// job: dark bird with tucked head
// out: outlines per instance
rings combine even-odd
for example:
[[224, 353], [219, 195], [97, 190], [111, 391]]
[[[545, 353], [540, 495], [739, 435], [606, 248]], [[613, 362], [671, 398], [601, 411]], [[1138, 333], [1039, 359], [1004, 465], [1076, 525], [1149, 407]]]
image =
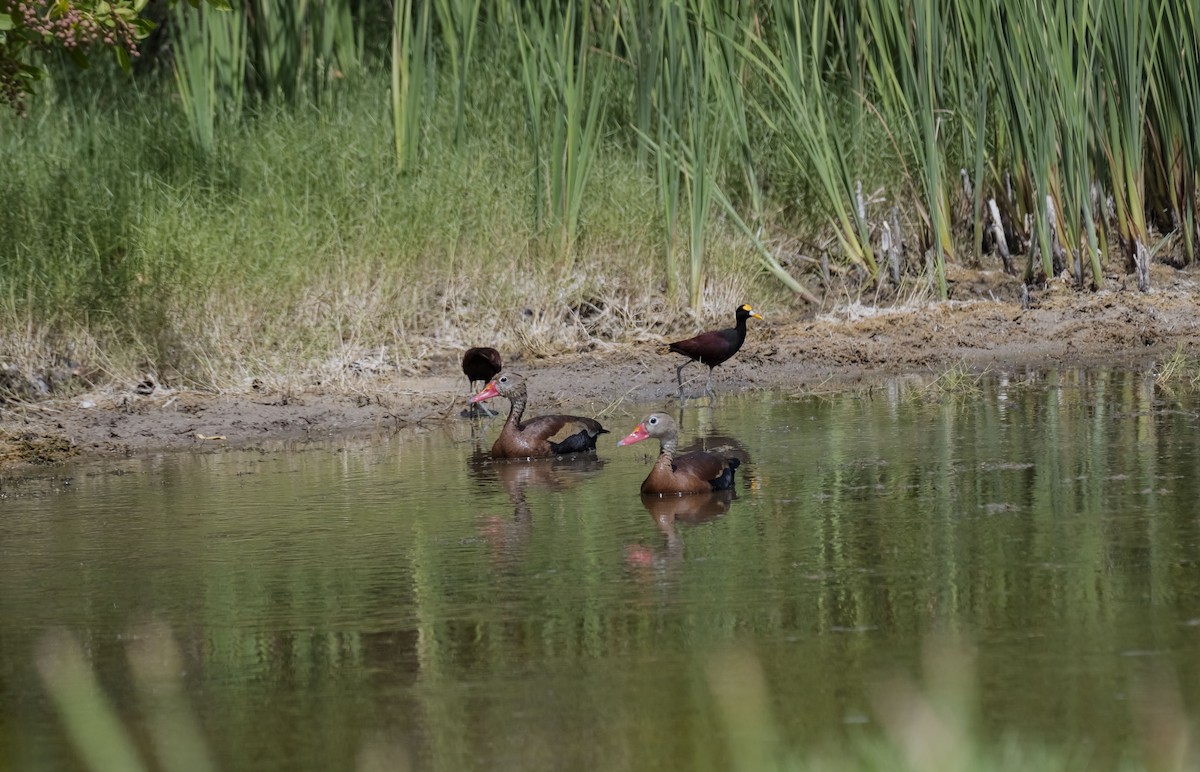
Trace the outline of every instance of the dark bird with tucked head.
[[627, 446], [653, 437], [660, 440], [660, 453], [649, 474], [642, 484], [641, 493], [647, 495], [675, 495], [705, 493], [730, 489], [734, 483], [735, 470], [741, 465], [739, 459], [699, 450], [677, 456], [678, 429], [676, 422], [666, 413], [652, 413], [645, 418], [630, 434], [618, 442], [618, 446]]
[[[475, 383], [491, 381], [502, 369], [502, 357], [496, 349], [489, 347], [472, 347], [465, 352], [462, 361], [462, 371], [469, 381], [469, 394], [473, 395], [476, 391]], [[496, 415], [486, 405], [478, 405], [483, 412], [490, 416]]]
[[512, 407], [499, 437], [492, 446], [492, 456], [496, 458], [523, 458], [556, 456], [594, 450], [598, 436], [607, 432], [600, 423], [590, 418], [568, 415], [555, 415], [539, 416], [522, 422], [522, 416], [527, 404], [527, 389], [525, 379], [516, 373], [502, 372], [469, 401], [473, 404], [499, 396], [509, 399]]
[[475, 393], [475, 382], [487, 382], [502, 371], [502, 357], [496, 349], [489, 347], [472, 347], [465, 352], [462, 361], [462, 371], [469, 380], [471, 392]]
[[708, 331], [688, 339], [669, 343], [661, 352], [666, 353], [671, 352], [684, 355], [689, 358], [677, 367], [677, 380], [680, 398], [683, 394], [682, 369], [693, 362], [699, 362], [709, 367], [707, 386], [705, 390], [711, 397], [715, 396], [712, 387], [712, 372], [715, 367], [725, 362], [738, 352], [745, 340], [747, 332], [746, 322], [749, 318], [764, 319], [749, 304], [743, 304], [735, 310], [735, 327], [725, 329]]

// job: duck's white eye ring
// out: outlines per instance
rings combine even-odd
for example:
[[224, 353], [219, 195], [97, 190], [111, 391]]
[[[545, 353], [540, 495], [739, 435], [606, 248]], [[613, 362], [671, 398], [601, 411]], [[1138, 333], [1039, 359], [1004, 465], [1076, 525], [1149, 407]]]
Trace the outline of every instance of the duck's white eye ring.
[[652, 425], [656, 424], [658, 421], [657, 417], [651, 417], [648, 422]]
[[503, 383], [507, 383], [508, 381], [508, 376], [504, 376], [500, 378], [500, 382]]

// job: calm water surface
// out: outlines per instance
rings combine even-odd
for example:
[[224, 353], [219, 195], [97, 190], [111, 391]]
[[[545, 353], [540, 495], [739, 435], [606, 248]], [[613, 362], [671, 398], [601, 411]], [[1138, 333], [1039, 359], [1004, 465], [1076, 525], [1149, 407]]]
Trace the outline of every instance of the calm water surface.
[[672, 501], [650, 509], [636, 494], [657, 443], [614, 447], [651, 406], [621, 406], [596, 458], [569, 463], [491, 464], [484, 455], [501, 424], [462, 422], [387, 439], [300, 446], [273, 452], [178, 453], [55, 469], [52, 476], [3, 483], [0, 516], [0, 768], [71, 769], [80, 766], [32, 662], [48, 631], [66, 629], [81, 643], [106, 695], [140, 747], [149, 748], [144, 704], [132, 678], [127, 649], [147, 619], [166, 624], [181, 648], [184, 691], [218, 766], [225, 769], [338, 770], [376, 759], [441, 770], [724, 769], [730, 762], [730, 725], [715, 694], [762, 679], [769, 713], [785, 746], [802, 755], [879, 732], [875, 696], [882, 681], [900, 673], [922, 682], [923, 643], [949, 635], [969, 645], [981, 732], [1079, 749], [1102, 769], [1128, 754], [1135, 743], [1131, 706], [1138, 684], [1165, 674], [1175, 680], [1189, 708], [1200, 695], [1200, 419], [1194, 398], [1165, 394], [1140, 372], [1067, 371], [986, 377], [978, 395], [929, 400], [902, 383], [855, 394], [727, 396], [714, 408], [688, 405], [681, 413], [684, 438], [734, 450], [745, 460], [733, 500]]

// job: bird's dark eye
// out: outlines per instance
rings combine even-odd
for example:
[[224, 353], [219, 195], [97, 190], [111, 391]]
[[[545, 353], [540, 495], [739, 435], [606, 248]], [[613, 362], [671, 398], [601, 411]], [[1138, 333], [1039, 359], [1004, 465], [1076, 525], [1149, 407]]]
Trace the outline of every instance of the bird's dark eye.
[[500, 382], [502, 383], [506, 383], [508, 382], [508, 378], [509, 377], [505, 376], [500, 378]]
[[651, 417], [648, 422], [652, 425], [657, 424], [658, 420], [656, 417]]

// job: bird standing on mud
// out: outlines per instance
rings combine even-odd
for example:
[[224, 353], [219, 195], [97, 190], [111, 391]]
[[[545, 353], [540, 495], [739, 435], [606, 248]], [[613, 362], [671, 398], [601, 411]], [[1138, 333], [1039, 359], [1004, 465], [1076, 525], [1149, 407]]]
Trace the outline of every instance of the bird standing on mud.
[[[469, 381], [470, 394], [474, 395], [476, 382], [488, 382], [502, 371], [502, 357], [496, 349], [489, 347], [472, 347], [465, 352], [462, 361], [462, 371]], [[478, 405], [489, 416], [497, 415], [485, 405]]]
[[716, 398], [712, 386], [712, 370], [730, 358], [741, 348], [747, 333], [746, 323], [749, 318], [764, 319], [749, 304], [743, 304], [735, 310], [735, 327], [705, 332], [688, 339], [669, 343], [661, 353], [675, 352], [689, 358], [677, 367], [678, 394], [681, 399], [683, 395], [682, 372], [683, 368], [696, 361], [709, 367], [708, 379], [705, 391], [712, 398]]

